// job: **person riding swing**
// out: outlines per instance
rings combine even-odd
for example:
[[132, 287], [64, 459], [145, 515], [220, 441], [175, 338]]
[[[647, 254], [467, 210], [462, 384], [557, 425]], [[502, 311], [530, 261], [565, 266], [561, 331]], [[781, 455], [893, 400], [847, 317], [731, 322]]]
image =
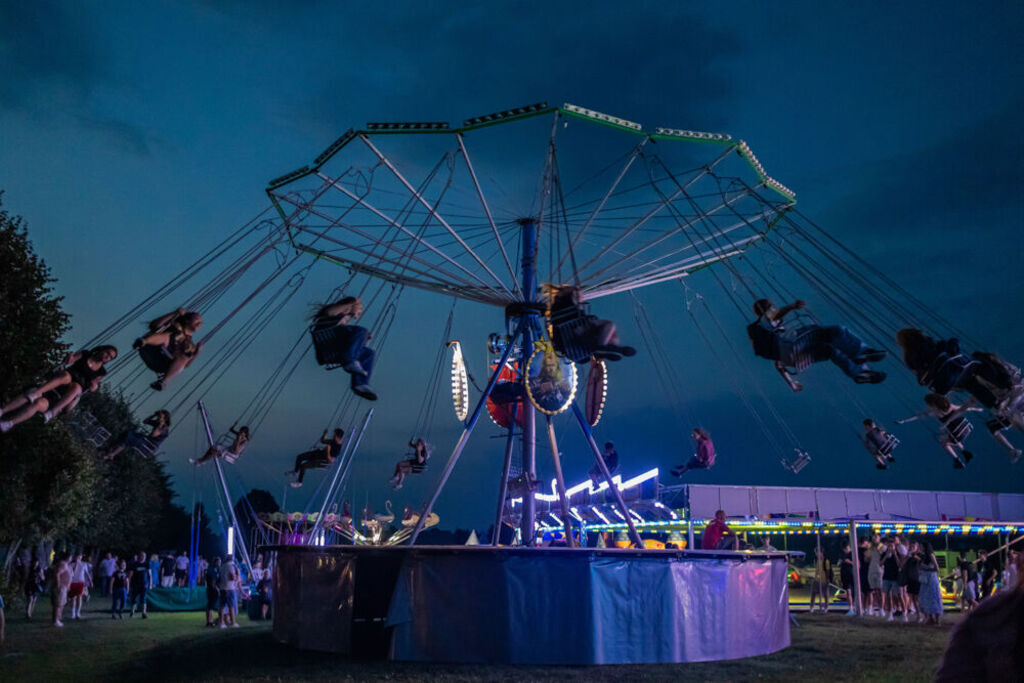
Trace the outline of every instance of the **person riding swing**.
[[200, 465], [216, 457], [224, 457], [228, 462], [233, 463], [241, 456], [250, 440], [250, 431], [248, 426], [243, 426], [236, 431], [234, 424], [229, 429], [229, 433], [234, 437], [231, 446], [226, 448], [216, 444], [211, 445], [201, 458], [195, 459], [190, 458], [189, 462], [194, 465]]
[[157, 374], [157, 380], [150, 385], [155, 391], [162, 391], [171, 379], [191, 365], [203, 347], [203, 342], [195, 343], [192, 337], [203, 323], [202, 316], [197, 312], [179, 308], [148, 323], [150, 332], [134, 341], [133, 346], [146, 366]]
[[285, 473], [287, 475], [297, 475], [297, 479], [289, 484], [294, 488], [301, 487], [307, 469], [325, 467], [333, 463], [339, 454], [345, 430], [336, 427], [331, 438], [327, 439], [328, 429], [324, 430], [319, 441], [325, 447], [307, 451], [296, 456], [294, 469]]
[[857, 383], [880, 383], [887, 377], [884, 372], [872, 370], [868, 364], [885, 358], [887, 352], [870, 348], [843, 326], [822, 326], [814, 324], [792, 331], [786, 329], [783, 318], [791, 312], [805, 308], [806, 303], [800, 299], [777, 310], [771, 299], [757, 299], [752, 306], [757, 319], [746, 328], [752, 344], [755, 355], [774, 361], [775, 367], [794, 391], [801, 391], [803, 386], [790, 375], [789, 368], [800, 368], [813, 363], [830, 360]]
[[588, 313], [579, 287], [568, 285], [558, 285], [546, 284], [544, 288], [550, 301], [548, 316], [551, 327], [551, 341], [556, 351], [577, 363], [589, 362], [591, 357], [612, 361], [635, 355], [636, 351], [633, 347], [621, 345], [616, 324]]
[[40, 385], [28, 389], [0, 408], [0, 416], [7, 416], [6, 420], [0, 421], [0, 434], [38, 414], [47, 422], [62, 413], [74, 410], [84, 393], [97, 390], [106, 372], [105, 365], [117, 358], [117, 349], [113, 346], [106, 345], [71, 353], [64, 359], [63, 368], [58, 370]]
[[108, 460], [114, 458], [127, 448], [133, 449], [141, 455], [146, 456], [154, 455], [162, 442], [167, 438], [171, 424], [171, 416], [168, 410], [158, 410], [143, 420], [143, 424], [151, 428], [148, 434], [138, 431], [128, 432], [118, 441], [103, 451], [103, 457]]
[[411, 474], [420, 474], [425, 470], [430, 457], [431, 449], [429, 445], [421, 438], [410, 440], [409, 445], [413, 450], [413, 456], [409, 458], [400, 460], [396, 463], [394, 473], [388, 483], [396, 490], [401, 489], [406, 475]]
[[896, 461], [892, 453], [899, 441], [896, 437], [877, 426], [873, 420], [868, 418], [863, 421], [864, 434], [863, 439], [866, 448], [876, 460], [876, 468], [882, 470], [888, 469], [887, 463]]
[[312, 318], [311, 330], [318, 363], [332, 369], [339, 366], [350, 375], [352, 392], [367, 400], [376, 401], [378, 397], [369, 384], [375, 360], [375, 351], [365, 344], [372, 336], [366, 328], [350, 323], [361, 316], [363, 309], [361, 299], [350, 296], [333, 303], [320, 306]]

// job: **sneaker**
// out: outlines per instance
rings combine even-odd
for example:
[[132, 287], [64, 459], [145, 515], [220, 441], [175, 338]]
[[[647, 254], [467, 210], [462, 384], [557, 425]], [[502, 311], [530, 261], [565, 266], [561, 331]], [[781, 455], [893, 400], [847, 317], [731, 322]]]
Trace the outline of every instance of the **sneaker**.
[[132, 349], [137, 350], [141, 348], [144, 344], [144, 343], [142, 338], [137, 338], [133, 341], [132, 348]]
[[974, 456], [972, 452], [965, 449], [963, 451], [963, 458], [964, 464], [968, 463], [972, 460]]
[[54, 416], [51, 410], [47, 410], [39, 414], [42, 419], [44, 423], [49, 423], [54, 417]]
[[375, 401], [379, 398], [377, 395], [368, 384], [361, 384], [353, 388], [353, 393], [360, 397], [370, 401]]
[[887, 617], [886, 621], [889, 622], [894, 622], [894, 618], [891, 614]]
[[294, 481], [289, 483], [292, 488], [299, 488], [302, 486], [302, 482], [296, 481]]
[[856, 614], [856, 610], [855, 610], [851, 608], [851, 609], [847, 611], [846, 615], [849, 616], [855, 616]]
[[394, 490], [400, 490], [403, 486], [404, 485], [401, 481], [393, 485]]
[[164, 388], [164, 384], [163, 380], [157, 380], [150, 384], [150, 387], [156, 391], [162, 391]]
[[903, 618], [903, 622], [905, 623], [909, 623], [909, 615], [906, 613], [904, 613]]
[[955, 458], [953, 462], [953, 465], [954, 469], [964, 469], [964, 464], [960, 459], [956, 458]]
[[895, 460], [894, 456], [890, 455], [885, 458], [890, 462], [894, 462]]
[[188, 462], [193, 465], [195, 465], [197, 461], [195, 458], [188, 458]]
[[5, 433], [10, 430], [13, 426], [12, 422], [8, 421], [0, 421], [0, 433]]
[[231, 626], [235, 627], [239, 627], [240, 625], [236, 622]]
[[146, 612], [142, 612], [141, 617], [143, 619], [148, 619], [147, 614]]
[[62, 621], [58, 620], [54, 622], [54, 626], [59, 627], [63, 627], [64, 625], [64, 623]]
[[876, 464], [876, 468], [880, 470], [887, 470], [887, 465], [881, 463], [877, 463], [879, 464]]
[[26, 397], [30, 403], [34, 403], [36, 401], [40, 398], [40, 394], [38, 392], [31, 390], [25, 392]]
[[854, 377], [854, 381], [859, 384], [868, 383], [875, 384], [880, 383], [886, 379], [886, 373], [878, 371], [869, 370], [865, 370]]
[[364, 368], [358, 360], [352, 360], [342, 364], [341, 368], [346, 372], [350, 374], [366, 375], [367, 374]]
[[226, 625], [222, 622], [219, 627], [219, 628], [224, 629], [226, 628]]

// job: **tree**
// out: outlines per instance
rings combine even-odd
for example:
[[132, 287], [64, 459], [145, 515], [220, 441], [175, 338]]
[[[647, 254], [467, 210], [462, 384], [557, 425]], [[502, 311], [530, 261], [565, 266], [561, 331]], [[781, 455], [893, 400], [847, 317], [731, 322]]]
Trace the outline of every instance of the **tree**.
[[[98, 547], [130, 552], [188, 548], [191, 515], [173, 502], [174, 494], [162, 463], [127, 451], [111, 461], [102, 460], [94, 447], [74, 431], [72, 419], [62, 417], [47, 424], [32, 419], [0, 437], [0, 542], [8, 544], [8, 554], [22, 542], [63, 541], [65, 545]], [[34, 252], [23, 220], [0, 209], [0, 357], [5, 365], [0, 377], [0, 401], [5, 402], [51, 372], [68, 349], [59, 339], [68, 329], [68, 315], [61, 309], [61, 298], [53, 295], [51, 271]], [[88, 411], [116, 438], [140, 426], [121, 395], [103, 389], [84, 395], [77, 411]], [[208, 519], [201, 515], [201, 530], [209, 536]]]
[[[34, 421], [0, 437], [0, 541], [15, 542], [24, 537], [51, 537], [77, 525], [89, 514], [91, 497], [98, 477], [94, 461], [64, 424], [45, 425]], [[54, 281], [46, 264], [34, 253], [23, 219], [9, 214], [0, 204], [0, 304], [0, 356], [3, 360], [4, 372], [0, 374], [0, 399], [4, 402], [52, 371], [68, 348], [58, 340], [68, 330], [68, 318], [51, 286]]]

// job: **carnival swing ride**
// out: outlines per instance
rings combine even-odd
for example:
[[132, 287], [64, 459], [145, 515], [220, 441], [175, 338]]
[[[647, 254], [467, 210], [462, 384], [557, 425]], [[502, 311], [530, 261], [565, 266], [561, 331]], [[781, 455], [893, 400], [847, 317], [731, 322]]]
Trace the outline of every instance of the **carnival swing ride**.
[[[760, 381], [772, 373], [743, 374], [751, 356], [733, 308], [748, 326], [755, 301], [795, 301], [810, 288], [815, 308], [827, 308], [868, 341], [852, 352], [842, 349], [803, 302], [764, 315], [765, 325], [790, 349], [772, 360], [789, 388], [811, 394], [834, 372], [809, 366], [830, 359], [857, 382], [881, 382], [885, 374], [865, 368], [886, 354], [905, 357], [894, 341], [897, 329], [918, 328], [930, 339], [951, 336], [981, 346], [798, 211], [794, 193], [767, 173], [749, 146], [724, 134], [660, 127], [649, 130], [631, 121], [570, 104], [552, 106], [542, 103], [467, 119], [456, 127], [446, 122], [370, 123], [347, 131], [310, 163], [271, 181], [266, 190], [272, 206], [220, 243], [96, 336], [92, 343], [108, 339], [173, 304], [217, 322], [204, 335], [195, 363], [161, 393], [147, 390], [147, 364], [125, 353], [109, 369], [136, 409], [160, 397], [173, 415], [203, 399], [248, 349], [264, 347], [271, 326], [320, 263], [339, 265], [348, 276], [324, 300], [358, 296], [366, 312], [362, 319], [381, 364], [402, 363], [406, 357], [387, 347], [405, 290], [418, 289], [451, 301], [410, 445], [434, 425], [447, 367], [451, 370], [452, 401], [463, 430], [437, 473], [431, 497], [389, 539], [366, 506], [359, 525], [344, 502], [352, 465], [375, 406], [346, 390], [324, 424], [346, 426], [345, 440], [303, 514], [256, 519], [263, 543], [286, 532], [311, 545], [338, 536], [357, 543], [416, 543], [463, 454], [484, 412], [504, 430], [504, 456], [498, 482], [493, 545], [503, 525], [517, 524], [521, 544], [534, 545], [539, 527], [561, 525], [567, 545], [574, 545], [573, 520], [584, 521], [570, 498], [579, 493], [608, 503], [591, 507], [623, 519], [633, 545], [642, 546], [620, 479], [610, 470], [594, 436], [614, 368], [638, 362], [613, 323], [590, 313], [589, 306], [623, 294], [632, 301], [641, 356], [647, 354], [680, 424], [700, 425], [693, 404], [681, 396], [680, 364], [639, 296], [646, 287], [679, 287], [673, 297], [755, 425], [763, 432], [765, 448], [794, 474], [811, 460]], [[938, 348], [914, 373], [890, 371], [886, 392], [911, 413], [910, 387], [927, 386], [932, 393], [968, 392], [1005, 427], [1020, 427], [1021, 379], [1005, 361], [998, 365], [1012, 376], [976, 389], [984, 361], [966, 356], [955, 345]], [[236, 419], [256, 435], [299, 367], [312, 366], [309, 350], [329, 369], [353, 354], [345, 340], [354, 320], [324, 334], [303, 327]], [[455, 301], [502, 309], [505, 326], [486, 341], [486, 376], [479, 384], [466, 372], [483, 340], [454, 341]], [[567, 413], [595, 462], [592, 482], [566, 490], [555, 417]], [[844, 381], [818, 393], [851, 425], [874, 413], [863, 404], [870, 392]], [[552, 494], [538, 492], [538, 428], [551, 454]], [[215, 459], [221, 515], [237, 527], [227, 475], [219, 457]], [[206, 446], [227, 445], [231, 434], [217, 438], [201, 403]], [[716, 312], [699, 289], [718, 288], [728, 312]], [[939, 414], [934, 434], [944, 445], [952, 439]], [[798, 322], [789, 332], [779, 325], [786, 314]], [[883, 460], [899, 442], [889, 434]], [[241, 301], [227, 294], [243, 288]], [[237, 464], [252, 467], [252, 455]], [[428, 470], [423, 459], [413, 473]]]

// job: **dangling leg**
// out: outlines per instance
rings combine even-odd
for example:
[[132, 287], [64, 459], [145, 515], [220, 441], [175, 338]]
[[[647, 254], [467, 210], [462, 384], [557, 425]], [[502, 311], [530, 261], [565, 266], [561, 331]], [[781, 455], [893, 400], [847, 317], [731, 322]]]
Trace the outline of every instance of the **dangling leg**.
[[222, 455], [222, 449], [215, 445], [209, 447], [202, 457], [198, 459], [189, 458], [189, 462], [195, 465], [199, 465], [209, 461], [216, 457]]
[[994, 440], [1008, 452], [1012, 463], [1016, 463], [1021, 458], [1022, 450], [1015, 447], [1008, 439], [1002, 431], [1009, 425], [998, 419], [989, 420], [988, 427], [990, 432]]
[[188, 365], [190, 358], [184, 355], [180, 355], [173, 358], [170, 363], [166, 372], [154, 382], [150, 386], [155, 390], [162, 391], [170, 380], [178, 374]]
[[367, 400], [374, 401], [378, 399], [377, 395], [370, 386], [370, 379], [373, 369], [375, 361], [375, 353], [370, 347], [362, 346], [358, 358], [358, 364], [363, 372], [354, 372], [350, 374], [352, 391], [357, 395]]
[[59, 402], [48, 410], [44, 412], [44, 418], [47, 422], [66, 410], [72, 409], [76, 406], [83, 392], [82, 387], [76, 383], [71, 383], [62, 395]]
[[48, 410], [50, 404], [46, 398], [40, 398], [30, 403], [29, 403], [14, 413], [10, 415], [8, 420], [0, 421], [0, 433], [6, 432], [15, 426], [29, 419], [37, 414], [44, 413]]
[[67, 371], [63, 371], [56, 374], [41, 385], [30, 388], [10, 401], [0, 409], [0, 416], [6, 415], [13, 411], [35, 402], [43, 395], [57, 388], [72, 383], [71, 375]]

